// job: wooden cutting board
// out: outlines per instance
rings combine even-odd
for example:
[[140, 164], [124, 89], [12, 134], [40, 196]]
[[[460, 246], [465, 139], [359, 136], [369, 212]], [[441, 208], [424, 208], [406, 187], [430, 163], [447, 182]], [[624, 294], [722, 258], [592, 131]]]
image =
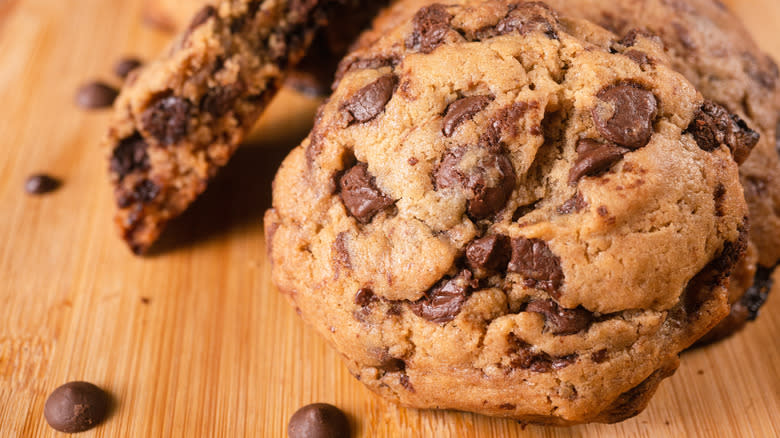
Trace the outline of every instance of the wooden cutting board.
[[[115, 236], [111, 221], [113, 206], [105, 175], [106, 161], [97, 144], [107, 122], [106, 112], [84, 113], [73, 107], [74, 91], [83, 80], [98, 77], [110, 79], [110, 66], [120, 55], [135, 54], [148, 58], [161, 50], [169, 35], [142, 26], [141, 0], [0, 0], [0, 437], [55, 437], [42, 415], [46, 395], [61, 383], [78, 379], [92, 381], [111, 392], [115, 404], [109, 420], [83, 437], [283, 437], [289, 416], [299, 407], [310, 402], [331, 402], [347, 411], [358, 437], [496, 437], [500, 436], [569, 437], [776, 437], [780, 429], [780, 296], [772, 296], [759, 321], [732, 339], [709, 348], [685, 354], [679, 373], [664, 383], [646, 413], [619, 425], [594, 425], [559, 429], [529, 426], [523, 430], [516, 422], [460, 413], [401, 409], [376, 397], [348, 374], [337, 356], [295, 314], [270, 282], [261, 225], [263, 211], [269, 206], [271, 177], [285, 154], [306, 134], [317, 102], [286, 91], [263, 122], [263, 137], [250, 140], [207, 194], [167, 232], [155, 255], [142, 259], [133, 257]], [[780, 3], [776, 0], [734, 0], [729, 2], [746, 20], [762, 46], [780, 59]], [[44, 197], [28, 197], [22, 188], [26, 175], [44, 170], [64, 179], [60, 191]]]

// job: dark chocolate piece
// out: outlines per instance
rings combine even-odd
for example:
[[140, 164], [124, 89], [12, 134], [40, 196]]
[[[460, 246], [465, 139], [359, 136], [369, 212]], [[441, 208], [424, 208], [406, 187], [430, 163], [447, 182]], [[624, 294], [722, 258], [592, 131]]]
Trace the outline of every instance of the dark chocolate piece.
[[350, 438], [350, 427], [349, 422], [345, 414], [339, 409], [333, 405], [322, 403], [315, 403], [303, 407], [294, 413], [290, 420], [288, 427], [288, 434], [289, 438]]
[[68, 433], [75, 433], [88, 430], [99, 424], [105, 417], [108, 410], [109, 398], [105, 392], [93, 384], [86, 382], [77, 381], [65, 384], [55, 389], [45, 402], [44, 411], [44, 416], [51, 427], [58, 431]]

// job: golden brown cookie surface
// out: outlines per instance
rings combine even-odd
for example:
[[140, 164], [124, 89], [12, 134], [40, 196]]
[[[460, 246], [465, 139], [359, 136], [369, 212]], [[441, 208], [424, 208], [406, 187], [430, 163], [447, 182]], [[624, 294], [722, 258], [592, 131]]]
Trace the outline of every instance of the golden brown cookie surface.
[[[404, 405], [425, 408], [450, 408], [553, 424], [620, 420], [640, 412], [661, 379], [675, 370], [678, 354], [729, 312], [724, 280], [744, 250], [746, 208], [734, 155], [749, 147], [750, 132], [719, 106], [704, 100], [688, 81], [670, 67], [661, 47], [646, 37], [637, 48], [613, 44], [616, 36], [588, 22], [559, 17], [542, 4], [511, 5], [502, 1], [463, 1], [454, 6], [429, 5], [347, 58], [336, 91], [320, 113], [311, 136], [284, 162], [275, 182], [274, 207], [265, 217], [275, 281], [310, 323], [344, 355], [351, 370], [368, 387]], [[712, 136], [728, 136], [731, 140], [713, 144]]]

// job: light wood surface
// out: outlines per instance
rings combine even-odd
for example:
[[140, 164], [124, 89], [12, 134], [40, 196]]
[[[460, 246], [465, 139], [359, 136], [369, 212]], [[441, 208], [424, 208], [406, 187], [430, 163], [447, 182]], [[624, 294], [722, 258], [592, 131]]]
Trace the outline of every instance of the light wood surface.
[[[134, 258], [116, 237], [111, 222], [112, 196], [106, 182], [104, 157], [97, 144], [107, 122], [106, 112], [84, 113], [73, 107], [74, 91], [83, 80], [98, 77], [110, 79], [111, 64], [122, 54], [151, 57], [161, 49], [169, 36], [141, 25], [142, 0], [0, 0], [0, 437], [56, 437], [42, 416], [46, 394], [62, 383], [75, 379], [91, 381], [111, 392], [115, 406], [106, 422], [83, 437], [283, 437], [289, 416], [299, 407], [310, 402], [330, 402], [346, 410], [358, 437], [500, 437], [776, 437], [780, 429], [780, 296], [772, 296], [759, 321], [737, 336], [713, 347], [685, 354], [679, 373], [664, 383], [646, 413], [619, 425], [593, 425], [561, 429], [528, 426], [469, 414], [402, 409], [378, 399], [347, 373], [339, 358], [311, 329], [305, 326], [270, 283], [261, 225], [262, 213], [270, 204], [270, 180], [283, 155], [306, 134], [317, 102], [286, 92], [263, 122], [263, 136], [250, 141], [203, 198], [167, 232], [153, 257]], [[732, 6], [746, 18], [763, 47], [780, 59], [780, 3], [776, 0], [732, 0]], [[29, 197], [22, 188], [27, 175], [44, 170], [64, 179], [60, 191], [44, 197]]]

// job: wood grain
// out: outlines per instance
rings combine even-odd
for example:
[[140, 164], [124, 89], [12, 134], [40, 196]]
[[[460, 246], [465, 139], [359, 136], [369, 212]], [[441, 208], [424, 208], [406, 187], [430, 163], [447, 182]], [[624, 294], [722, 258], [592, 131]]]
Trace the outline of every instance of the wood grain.
[[[759, 321], [737, 336], [715, 346], [685, 354], [680, 372], [663, 384], [648, 410], [636, 418], [618, 425], [593, 425], [562, 429], [529, 426], [524, 429], [514, 422], [461, 413], [422, 411], [398, 408], [377, 398], [346, 372], [337, 355], [303, 324], [270, 283], [261, 226], [262, 213], [269, 205], [270, 180], [280, 160], [307, 132], [317, 102], [286, 92], [263, 121], [262, 135], [252, 139], [203, 198], [166, 233], [155, 254], [145, 259], [134, 258], [114, 235], [112, 224], [112, 197], [105, 180], [105, 159], [97, 144], [107, 122], [107, 113], [80, 113], [72, 104], [75, 88], [88, 77], [110, 78], [111, 65], [120, 55], [133, 54], [148, 58], [162, 49], [169, 36], [141, 25], [143, 0], [0, 0], [0, 355], [0, 437], [56, 437], [41, 415], [46, 395], [61, 383], [77, 379], [89, 380], [110, 391], [115, 402], [109, 420], [83, 437], [284, 437], [287, 419], [298, 407], [314, 401], [335, 403], [349, 413], [357, 437], [501, 437], [772, 437], [780, 434], [780, 295], [774, 294]], [[776, 0], [732, 0], [732, 5], [746, 20], [764, 47], [780, 59], [780, 40], [776, 36], [780, 5]], [[27, 174], [45, 170], [65, 180], [59, 192], [41, 197], [27, 197], [22, 188]]]

